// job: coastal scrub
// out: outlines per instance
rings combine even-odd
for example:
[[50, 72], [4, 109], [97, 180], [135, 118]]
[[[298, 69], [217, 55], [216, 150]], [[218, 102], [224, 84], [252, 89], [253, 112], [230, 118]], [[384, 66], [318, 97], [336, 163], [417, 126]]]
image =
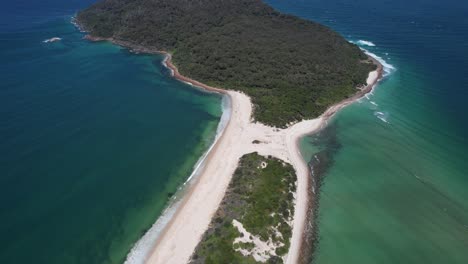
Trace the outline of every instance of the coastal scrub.
[[296, 190], [296, 176], [292, 166], [278, 159], [270, 157], [264, 157], [254, 152], [243, 156], [235, 172], [220, 206], [212, 220], [209, 228], [196, 248], [191, 258], [191, 263], [256, 263], [260, 261], [272, 263], [283, 263], [282, 257], [288, 252], [292, 232], [291, 222], [294, 211], [294, 199], [293, 194]]

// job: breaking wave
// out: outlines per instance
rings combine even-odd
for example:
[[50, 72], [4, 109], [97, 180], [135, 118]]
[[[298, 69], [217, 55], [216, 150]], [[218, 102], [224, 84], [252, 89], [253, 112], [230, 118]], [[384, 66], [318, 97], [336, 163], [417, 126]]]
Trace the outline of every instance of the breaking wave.
[[58, 37], [52, 37], [54, 38], [47, 39], [42, 42], [44, 43], [48, 43], [55, 42], [63, 40], [62, 39]]
[[381, 57], [363, 48], [361, 48], [366, 54], [372, 57], [382, 64], [384, 72], [383, 77], [387, 76], [396, 70], [396, 69], [393, 65], [389, 63]]
[[377, 46], [373, 43], [369, 41], [363, 40], [358, 40], [356, 43], [356, 44], [366, 46], [374, 47]]
[[383, 121], [383, 122], [388, 124], [389, 123], [388, 118], [388, 113], [380, 112], [378, 111], [374, 113], [375, 116], [382, 121]]

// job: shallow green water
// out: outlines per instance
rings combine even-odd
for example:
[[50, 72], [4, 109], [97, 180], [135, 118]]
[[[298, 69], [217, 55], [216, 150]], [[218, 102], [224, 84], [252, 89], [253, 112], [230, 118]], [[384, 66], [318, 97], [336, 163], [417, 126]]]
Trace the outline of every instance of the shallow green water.
[[[379, 86], [375, 96], [371, 96], [372, 102], [378, 102], [378, 108], [385, 109], [387, 124], [376, 117], [376, 106], [366, 99], [342, 111], [333, 119], [328, 128], [316, 136], [304, 138], [302, 142], [302, 150], [307, 159], [311, 161], [318, 152], [322, 162], [329, 163], [320, 188], [320, 196], [318, 222], [318, 241], [313, 263], [464, 263], [468, 258], [466, 250], [468, 243], [467, 181], [464, 166], [464, 148], [449, 138], [440, 137], [442, 132], [428, 131], [423, 125], [433, 124], [434, 118], [421, 113], [416, 109], [401, 114], [402, 107], [408, 102], [394, 102], [391, 95], [395, 87], [404, 77], [397, 72]], [[409, 118], [415, 118], [416, 123], [412, 123]]]
[[343, 110], [330, 122], [330, 126], [323, 133], [302, 139], [302, 148], [304, 155], [321, 174], [322, 184], [320, 191], [317, 232], [313, 263], [323, 264], [350, 263], [368, 264], [381, 263], [468, 263], [468, 166], [467, 162], [468, 142], [468, 121], [466, 114], [468, 55], [468, 21], [466, 15], [468, 8], [466, 1], [411, 1], [333, 0], [329, 1], [311, 0], [286, 1], [280, 0], [269, 0], [271, 4], [281, 10], [326, 24], [369, 51], [380, 56], [395, 68], [377, 88], [374, 94]]

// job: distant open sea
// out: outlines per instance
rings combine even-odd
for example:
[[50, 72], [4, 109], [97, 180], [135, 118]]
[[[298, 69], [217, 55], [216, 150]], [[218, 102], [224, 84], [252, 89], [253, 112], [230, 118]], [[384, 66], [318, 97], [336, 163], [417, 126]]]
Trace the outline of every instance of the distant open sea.
[[315, 250], [311, 263], [321, 264], [448, 263], [468, 263], [468, 121], [466, 105], [468, 90], [468, 1], [396, 0], [390, 1], [350, 0], [267, 0], [277, 9], [325, 24], [368, 51], [381, 57], [386, 63], [387, 75], [372, 94], [340, 112], [321, 133], [302, 140], [302, 153], [321, 173], [320, 195]]
[[[0, 217], [0, 263], [122, 263], [132, 246], [160, 215], [168, 201], [189, 176], [196, 162], [212, 142], [221, 116], [221, 97], [203, 93], [171, 78], [158, 56], [136, 55], [108, 43], [92, 43], [82, 40], [83, 35], [70, 22], [71, 16], [95, 0], [19, 0], [2, 3], [0, 11]], [[468, 2], [456, 0], [404, 0], [382, 1], [360, 0], [266, 0], [277, 9], [325, 24], [386, 62], [387, 75], [372, 94], [340, 112], [322, 132], [301, 140], [303, 155], [320, 173], [321, 182], [315, 248], [311, 263], [323, 264], [428, 263], [468, 263], [468, 121], [465, 104], [468, 92]], [[42, 42], [53, 37], [63, 38], [60, 42], [46, 43]]]

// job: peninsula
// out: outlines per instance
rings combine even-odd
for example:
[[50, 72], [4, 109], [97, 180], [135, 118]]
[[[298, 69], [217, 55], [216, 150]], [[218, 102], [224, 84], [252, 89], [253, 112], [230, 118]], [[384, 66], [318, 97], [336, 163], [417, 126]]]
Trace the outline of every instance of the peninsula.
[[[382, 69], [380, 64], [362, 52], [359, 48], [325, 26], [293, 16], [279, 13], [260, 0], [104, 0], [79, 13], [77, 17], [78, 24], [89, 33], [89, 40], [107, 40], [140, 52], [166, 54], [165, 64], [171, 69], [174, 77], [199, 87], [223, 94], [229, 98], [231, 107], [230, 121], [209, 153], [195, 183], [191, 185], [175, 215], [158, 238], [145, 260], [149, 263], [219, 263], [219, 261], [293, 263], [302, 262], [301, 248], [304, 242], [303, 234], [308, 220], [308, 209], [312, 199], [309, 169], [300, 154], [297, 142], [300, 137], [321, 128], [333, 114], [371, 90], [381, 76]], [[271, 197], [271, 204], [253, 198]]]

